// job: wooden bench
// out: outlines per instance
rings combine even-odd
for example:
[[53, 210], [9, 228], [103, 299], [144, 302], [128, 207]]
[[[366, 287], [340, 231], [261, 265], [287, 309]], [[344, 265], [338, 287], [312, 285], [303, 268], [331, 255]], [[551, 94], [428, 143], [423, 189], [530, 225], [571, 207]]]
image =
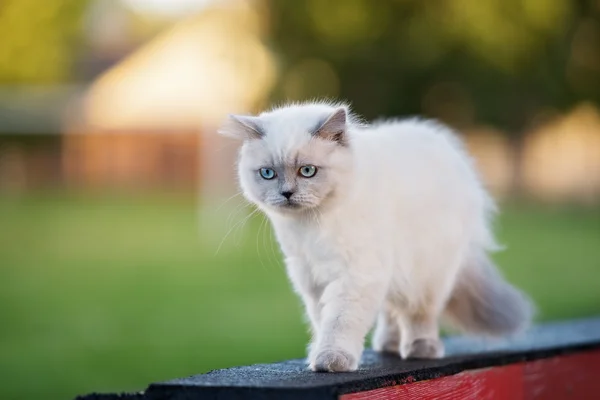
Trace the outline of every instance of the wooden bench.
[[137, 400], [256, 399], [265, 400], [278, 399], [345, 400], [374, 399], [378, 400], [401, 399], [600, 399], [600, 317], [538, 325], [521, 337], [508, 340], [489, 340], [461, 337], [452, 337], [445, 340], [447, 355], [445, 359], [426, 361], [404, 361], [393, 355], [380, 355], [369, 350], [365, 351], [359, 371], [349, 373], [316, 373], [308, 371], [303, 359], [266, 364], [230, 368], [160, 383], [152, 383], [144, 392], [127, 394], [94, 394], [78, 397], [79, 400]]

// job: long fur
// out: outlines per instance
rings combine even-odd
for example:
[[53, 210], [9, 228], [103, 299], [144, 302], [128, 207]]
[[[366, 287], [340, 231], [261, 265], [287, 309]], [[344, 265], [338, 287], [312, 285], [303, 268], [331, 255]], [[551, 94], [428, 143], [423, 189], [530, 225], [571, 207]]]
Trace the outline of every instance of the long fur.
[[534, 312], [533, 306], [527, 297], [521, 292], [505, 281], [486, 254], [476, 254], [469, 258], [461, 270], [446, 309], [446, 314], [454, 325], [466, 332], [494, 336], [511, 334], [525, 330]]
[[[261, 129], [261, 137], [248, 135], [247, 126], [228, 125], [224, 133], [243, 140], [238, 165], [239, 180], [245, 197], [262, 209], [271, 220], [286, 260], [287, 270], [294, 287], [304, 302], [313, 333], [308, 359], [312, 369], [318, 371], [349, 371], [357, 368], [365, 336], [377, 318], [373, 344], [375, 350], [396, 352], [405, 358], [434, 358], [444, 356], [443, 344], [439, 339], [438, 320], [448, 313], [458, 325], [474, 333], [511, 334], [525, 328], [531, 317], [531, 307], [526, 297], [504, 280], [486, 256], [497, 247], [491, 227], [495, 204], [480, 182], [472, 162], [459, 140], [450, 129], [438, 123], [414, 119], [382, 121], [368, 126], [351, 113], [346, 105], [317, 102], [284, 106], [251, 118]], [[315, 165], [318, 171], [311, 179], [299, 175], [301, 166]], [[262, 179], [260, 171], [265, 168], [275, 170], [276, 178]], [[289, 201], [281, 193], [293, 193]]]

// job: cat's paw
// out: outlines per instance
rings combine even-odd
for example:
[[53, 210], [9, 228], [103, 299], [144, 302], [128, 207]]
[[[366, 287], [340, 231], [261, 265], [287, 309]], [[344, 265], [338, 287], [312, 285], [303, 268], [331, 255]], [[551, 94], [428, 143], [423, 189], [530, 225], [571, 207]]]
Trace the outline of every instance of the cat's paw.
[[407, 359], [433, 359], [442, 358], [444, 355], [444, 346], [440, 339], [422, 338], [415, 340], [407, 346], [403, 346], [401, 350], [401, 357]]
[[315, 358], [310, 365], [310, 369], [316, 372], [344, 372], [355, 371], [358, 366], [358, 359], [349, 353], [340, 349], [329, 349], [318, 352]]
[[393, 353], [398, 354], [400, 348], [399, 337], [395, 336], [377, 335], [373, 337], [372, 346], [373, 350], [377, 352], [382, 352]]

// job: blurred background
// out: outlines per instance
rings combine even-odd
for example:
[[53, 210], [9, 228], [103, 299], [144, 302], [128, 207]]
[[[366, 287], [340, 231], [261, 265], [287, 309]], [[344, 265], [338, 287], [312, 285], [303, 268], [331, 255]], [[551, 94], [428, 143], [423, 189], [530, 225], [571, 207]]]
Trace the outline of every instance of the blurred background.
[[289, 286], [271, 228], [237, 193], [233, 166], [237, 145], [214, 134], [226, 113], [258, 112], [276, 102], [326, 97], [350, 100], [355, 111], [367, 118], [419, 115], [440, 119], [461, 132], [488, 185], [503, 207], [496, 229], [507, 250], [495, 256], [508, 278], [530, 293], [539, 306], [538, 320], [573, 318], [600, 313], [600, 0], [448, 0], [432, 2], [413, 0], [43, 0], [1, 0], [0, 9], [0, 399], [62, 399], [89, 392], [143, 389], [147, 383], [235, 365], [303, 357], [307, 338], [300, 305]]

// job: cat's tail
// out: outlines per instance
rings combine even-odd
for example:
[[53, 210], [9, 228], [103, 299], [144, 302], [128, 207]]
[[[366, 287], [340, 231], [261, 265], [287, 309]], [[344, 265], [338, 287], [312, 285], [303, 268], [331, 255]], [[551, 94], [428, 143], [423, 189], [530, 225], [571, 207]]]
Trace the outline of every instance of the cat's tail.
[[462, 330], [471, 333], [497, 336], [514, 334], [524, 330], [529, 326], [534, 313], [534, 306], [526, 295], [506, 281], [485, 253], [482, 252], [470, 258], [457, 278], [456, 284], [446, 309], [446, 313], [452, 323]]

